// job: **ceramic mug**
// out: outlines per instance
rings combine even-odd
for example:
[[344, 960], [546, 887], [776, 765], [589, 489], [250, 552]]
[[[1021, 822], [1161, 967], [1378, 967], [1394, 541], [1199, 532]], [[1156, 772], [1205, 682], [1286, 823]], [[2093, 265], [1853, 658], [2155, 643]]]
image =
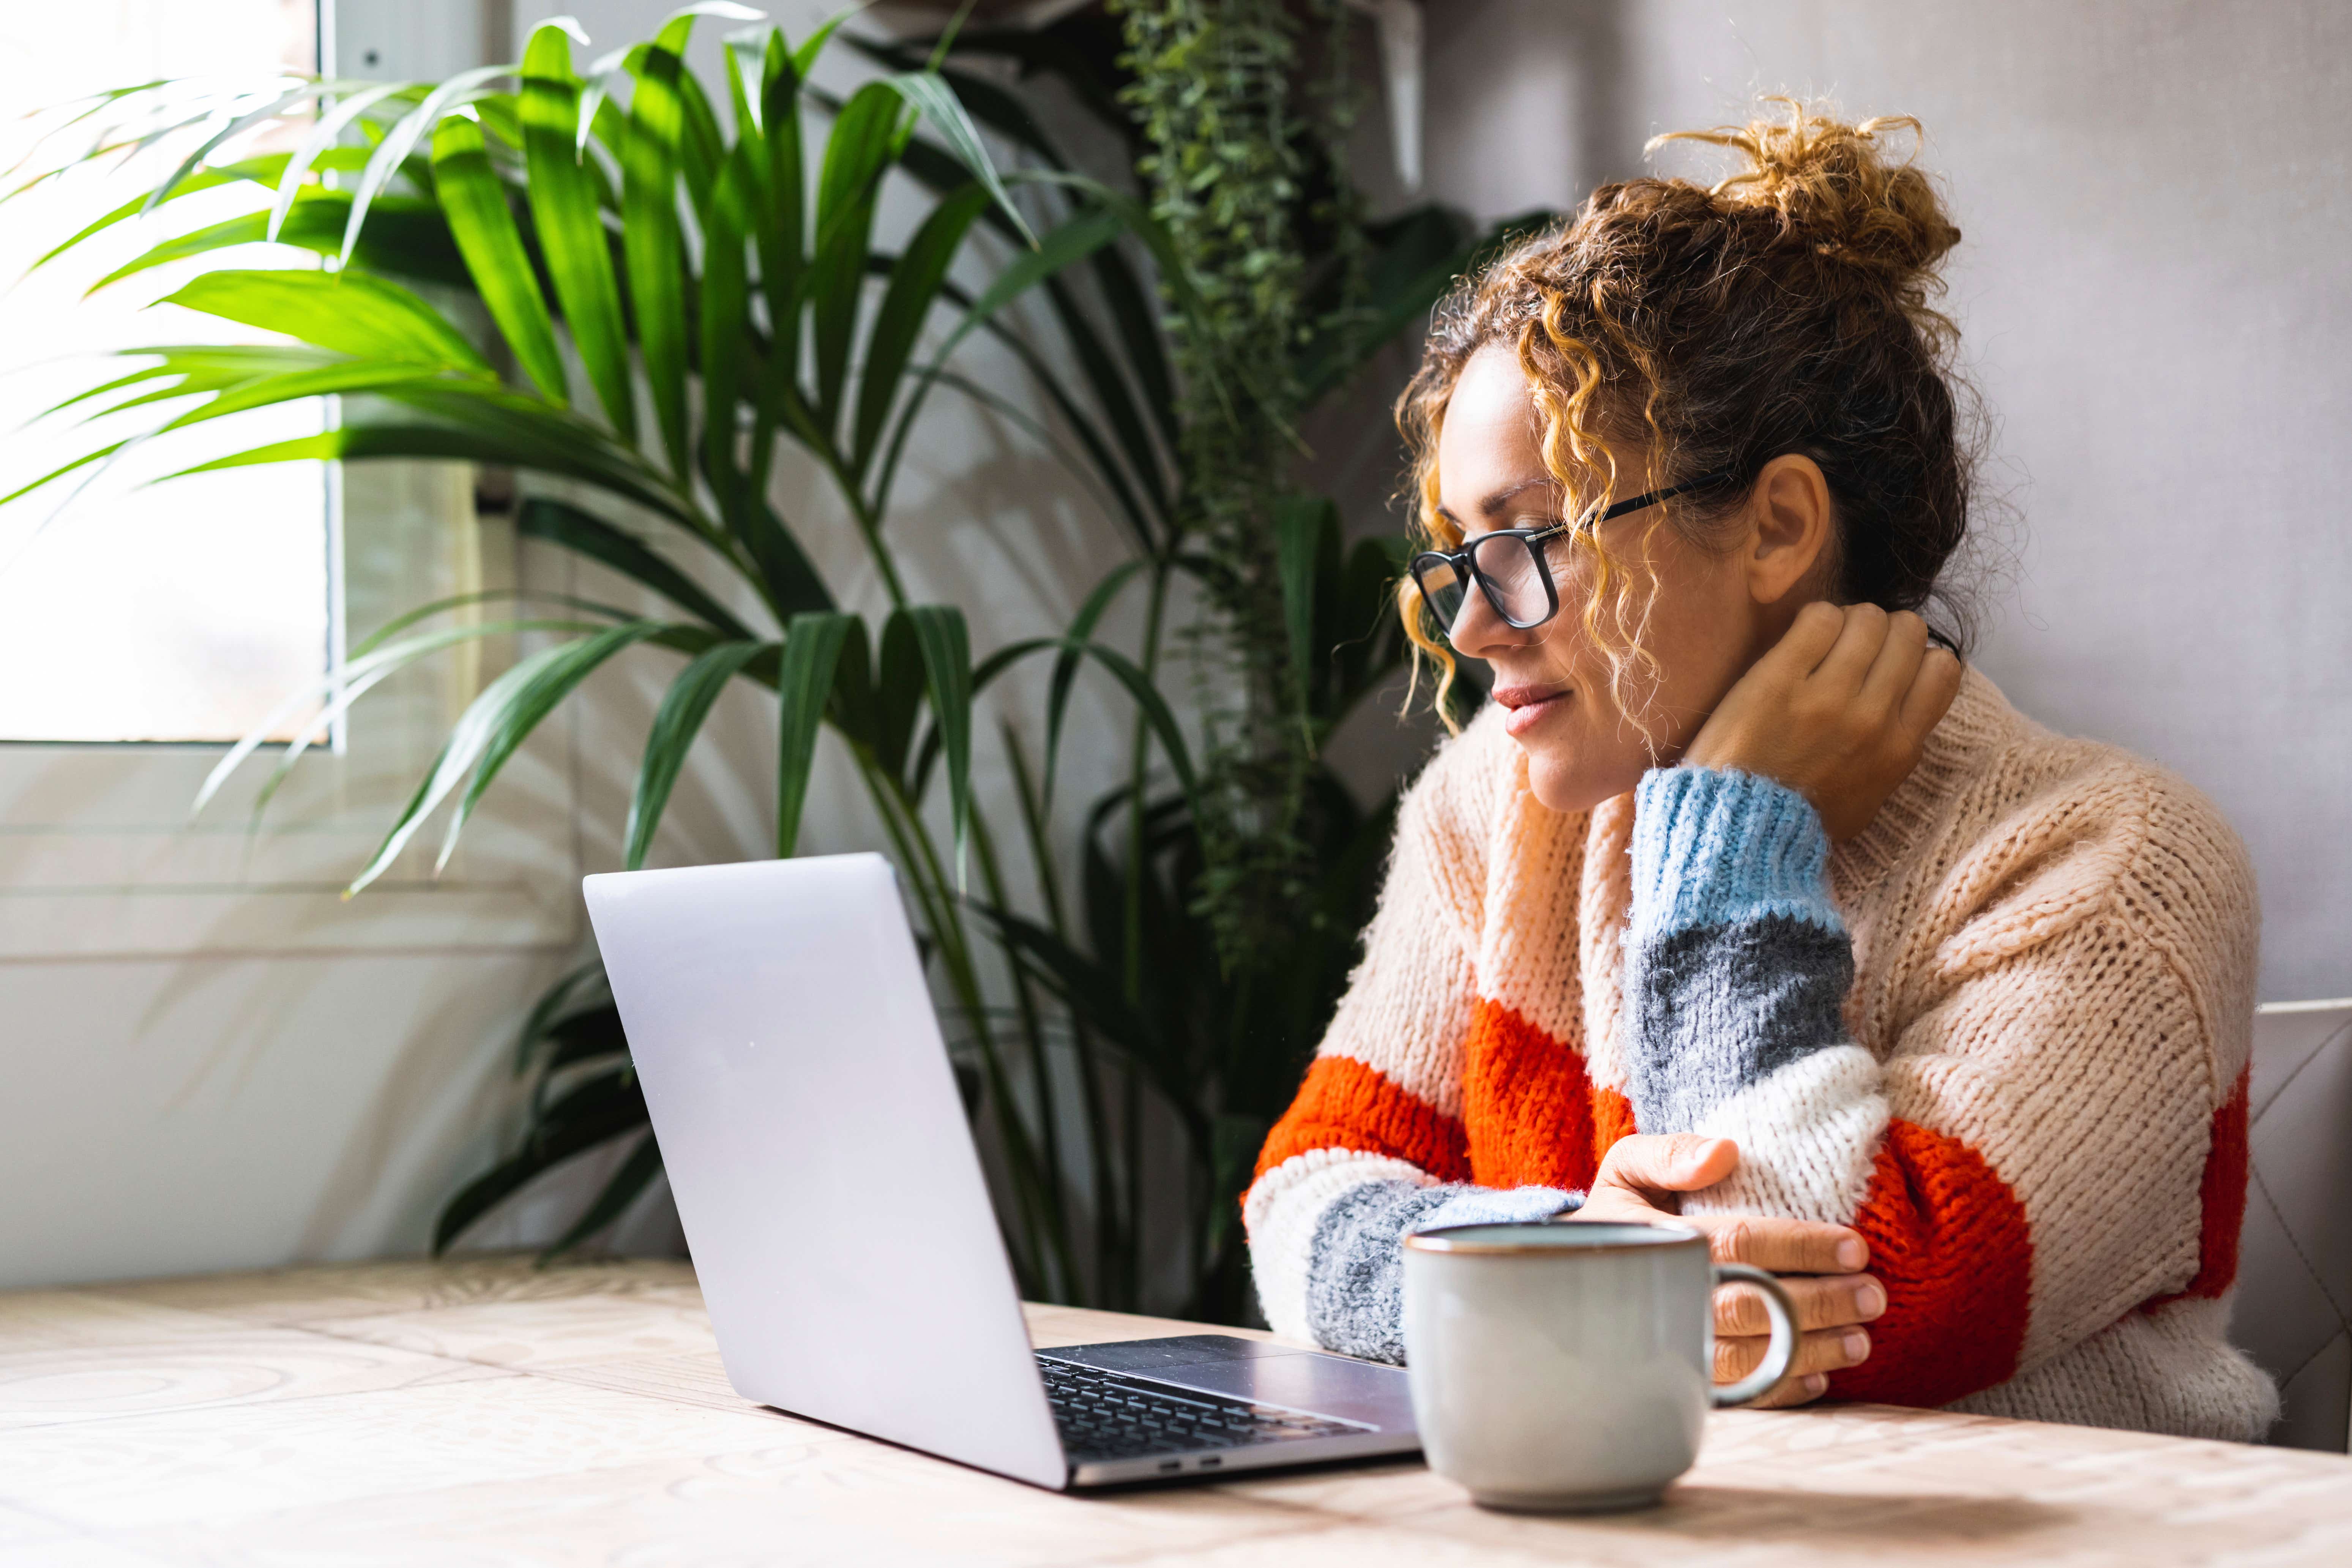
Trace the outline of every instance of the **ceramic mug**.
[[[1645, 1223], [1567, 1223], [1454, 1226], [1405, 1238], [1402, 1323], [1412, 1400], [1428, 1463], [1488, 1506], [1513, 1510], [1594, 1511], [1647, 1506], [1695, 1461], [1706, 1410], [1760, 1398], [1786, 1375], [1799, 1343], [1793, 1305], [1771, 1274], [1743, 1265], [1712, 1263], [1705, 1237], [1692, 1229]], [[1750, 1377], [1720, 1389], [1713, 1384], [1712, 1291], [1718, 1283], [1751, 1283], [1763, 1292], [1772, 1327], [1764, 1363]]]

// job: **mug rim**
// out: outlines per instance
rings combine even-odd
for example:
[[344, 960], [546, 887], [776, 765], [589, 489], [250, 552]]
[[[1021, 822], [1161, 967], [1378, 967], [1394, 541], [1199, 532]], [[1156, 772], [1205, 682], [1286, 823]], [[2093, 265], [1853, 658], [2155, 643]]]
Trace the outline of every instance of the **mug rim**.
[[[1404, 1248], [1442, 1255], [1504, 1256], [1539, 1254], [1553, 1257], [1696, 1245], [1705, 1249], [1706, 1236], [1694, 1227], [1636, 1221], [1538, 1221], [1472, 1223], [1438, 1227], [1410, 1234], [1403, 1238]], [[1571, 1227], [1593, 1238], [1572, 1247], [1539, 1241], [1472, 1240], [1465, 1232], [1548, 1231]]]

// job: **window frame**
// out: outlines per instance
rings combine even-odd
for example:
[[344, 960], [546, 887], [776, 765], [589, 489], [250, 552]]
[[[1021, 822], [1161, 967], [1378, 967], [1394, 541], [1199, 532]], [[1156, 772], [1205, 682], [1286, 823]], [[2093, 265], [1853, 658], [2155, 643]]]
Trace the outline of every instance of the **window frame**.
[[[60, 957], [572, 948], [584, 934], [576, 887], [583, 865], [575, 834], [579, 720], [571, 710], [553, 716], [507, 768], [471, 820], [446, 868], [436, 877], [437, 820], [364, 895], [346, 900], [341, 889], [371, 856], [467, 700], [514, 653], [494, 641], [444, 656], [370, 692], [349, 724], [302, 758], [257, 829], [250, 807], [275, 766], [273, 753], [257, 754], [200, 815], [188, 809], [226, 743], [184, 742], [12, 742], [0, 744], [0, 963]], [[478, 512], [469, 465], [377, 461], [328, 469], [329, 670], [341, 669], [350, 626], [370, 626], [433, 598], [520, 584], [526, 561], [504, 518]], [[379, 53], [366, 75], [436, 77], [479, 61], [496, 0], [320, 0], [320, 43], [327, 67], [362, 43]], [[403, 48], [427, 47], [446, 58], [408, 59]]]

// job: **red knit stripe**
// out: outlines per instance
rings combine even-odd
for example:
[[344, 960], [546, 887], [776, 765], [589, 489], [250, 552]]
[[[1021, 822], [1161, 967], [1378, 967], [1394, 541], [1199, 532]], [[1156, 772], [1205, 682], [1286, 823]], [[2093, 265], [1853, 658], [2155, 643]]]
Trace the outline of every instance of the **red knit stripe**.
[[1314, 1060], [1292, 1105], [1269, 1133], [1256, 1163], [1256, 1176], [1297, 1154], [1316, 1149], [1340, 1148], [1404, 1160], [1441, 1181], [1468, 1180], [1470, 1167], [1462, 1126], [1359, 1060], [1341, 1055], [1324, 1055]]
[[1598, 1163], [1592, 1087], [1580, 1055], [1515, 1010], [1489, 998], [1479, 999], [1465, 1045], [1464, 1106], [1472, 1180], [1496, 1189], [1538, 1184], [1580, 1190], [1589, 1188]]
[[1919, 1406], [1939, 1406], [2005, 1381], [2014, 1373], [2028, 1323], [2032, 1248], [2024, 1210], [2011, 1190], [1976, 1151], [1957, 1139], [1899, 1119], [1889, 1121], [1867, 1197], [1853, 1224], [1872, 1247], [1869, 1270], [1888, 1290], [1888, 1310], [1869, 1327], [1874, 1347], [1864, 1364], [1830, 1376], [1832, 1396]]
[[2200, 1261], [2198, 1272], [2182, 1290], [2146, 1303], [2151, 1309], [2188, 1297], [2219, 1299], [2235, 1280], [2249, 1184], [2249, 1069], [2242, 1069], [2232, 1092], [2211, 1118], [2208, 1154], [2200, 1183]]
[[1634, 1134], [1637, 1130], [1634, 1110], [1629, 1099], [1617, 1089], [1596, 1085], [1593, 1090], [1595, 1131], [1595, 1161], [1596, 1166], [1618, 1140]]

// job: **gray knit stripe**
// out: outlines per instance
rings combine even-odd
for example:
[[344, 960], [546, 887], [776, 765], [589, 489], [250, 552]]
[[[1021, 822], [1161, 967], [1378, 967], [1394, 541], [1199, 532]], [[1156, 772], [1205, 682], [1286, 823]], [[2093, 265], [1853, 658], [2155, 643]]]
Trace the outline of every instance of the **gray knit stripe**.
[[1540, 1186], [1494, 1188], [1459, 1183], [1424, 1186], [1407, 1181], [1365, 1182], [1334, 1200], [1318, 1219], [1310, 1246], [1307, 1306], [1309, 1331], [1318, 1342], [1330, 1350], [1399, 1363], [1405, 1360], [1402, 1331], [1402, 1240], [1411, 1232], [1449, 1226], [1524, 1224], [1542, 1221], [1581, 1206], [1581, 1193]]
[[1692, 1131], [1717, 1105], [1791, 1061], [1844, 1042], [1842, 1005], [1854, 973], [1848, 935], [1809, 921], [1773, 913], [1749, 921], [1685, 929], [1654, 940], [1627, 942], [1623, 992], [1633, 1048], [1628, 1051], [1631, 1097], [1639, 1131], [1646, 1133]]
[[1407, 1181], [1368, 1182], [1346, 1191], [1330, 1204], [1317, 1224], [1310, 1248], [1307, 1304], [1308, 1327], [1318, 1344], [1340, 1352], [1400, 1364], [1405, 1360], [1402, 1331], [1402, 1237], [1417, 1222], [1467, 1189], [1458, 1183], [1424, 1187]]

